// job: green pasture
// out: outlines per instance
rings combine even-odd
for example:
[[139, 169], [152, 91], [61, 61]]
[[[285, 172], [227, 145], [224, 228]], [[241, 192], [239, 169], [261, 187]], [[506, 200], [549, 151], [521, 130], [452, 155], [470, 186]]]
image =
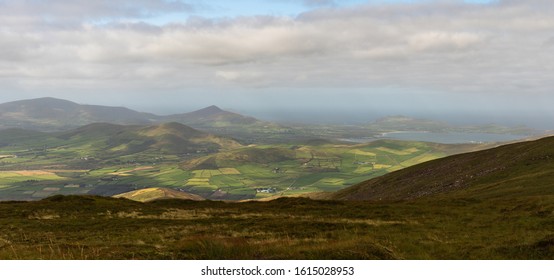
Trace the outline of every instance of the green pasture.
[[[184, 189], [211, 199], [260, 198], [271, 196], [306, 194], [312, 192], [333, 191], [413, 165], [449, 155], [449, 147], [416, 142], [384, 141], [353, 145], [340, 144], [300, 145], [252, 145], [234, 150], [206, 155], [202, 154], [193, 156], [189, 159], [183, 159], [176, 155], [161, 155], [154, 151], [118, 155], [129, 147], [117, 146], [110, 151], [114, 155], [110, 158], [103, 149], [106, 145], [79, 139], [73, 139], [72, 145], [25, 150], [20, 147], [12, 147], [0, 150], [0, 155], [10, 155], [0, 159], [0, 191], [0, 195], [17, 190], [18, 197], [26, 197], [32, 199], [58, 194], [77, 194], [86, 191], [82, 188], [62, 188], [66, 184], [77, 184], [87, 186], [87, 191], [93, 191], [97, 186], [136, 189], [154, 187], [164, 187]], [[60, 169], [59, 173], [25, 176], [13, 172], [27, 170]], [[256, 193], [255, 188], [275, 188], [275, 193]], [[83, 170], [83, 172], [62, 172], [73, 167]], [[43, 190], [51, 185], [62, 189]]]

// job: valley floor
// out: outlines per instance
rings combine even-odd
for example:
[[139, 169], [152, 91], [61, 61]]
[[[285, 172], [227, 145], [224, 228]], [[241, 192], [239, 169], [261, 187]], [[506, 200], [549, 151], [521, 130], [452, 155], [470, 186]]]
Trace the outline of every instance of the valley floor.
[[163, 187], [194, 194], [213, 200], [238, 200], [285, 196], [295, 196], [313, 192], [334, 191], [413, 165], [454, 154], [482, 149], [489, 145], [446, 145], [417, 142], [383, 140], [364, 144], [340, 144], [319, 143], [300, 145], [291, 144], [271, 145], [254, 145], [216, 152], [181, 155], [164, 154], [158, 151], [147, 151], [121, 156], [98, 148], [92, 152], [88, 146], [77, 145], [69, 147], [44, 148], [39, 151], [26, 147], [0, 147], [0, 173], [0, 201], [19, 200], [38, 200], [55, 195], [92, 195], [111, 196], [144, 188]]
[[87, 196], [54, 196], [41, 201], [27, 202], [0, 202], [0, 259], [554, 259], [554, 196], [483, 200], [441, 199], [391, 203], [317, 201], [301, 198], [283, 198], [269, 202], [254, 202], [232, 203], [205, 201], [200, 202], [169, 200], [141, 203], [123, 199]]

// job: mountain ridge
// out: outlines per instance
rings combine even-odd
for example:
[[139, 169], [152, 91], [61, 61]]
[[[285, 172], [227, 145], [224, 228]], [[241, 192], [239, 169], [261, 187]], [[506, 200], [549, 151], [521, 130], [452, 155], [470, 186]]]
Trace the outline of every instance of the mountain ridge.
[[47, 132], [62, 131], [76, 128], [95, 123], [110, 123], [124, 125], [149, 125], [173, 122], [177, 122], [194, 128], [209, 129], [216, 127], [229, 127], [245, 125], [257, 125], [261, 127], [271, 123], [223, 110], [214, 105], [191, 112], [164, 116], [137, 111], [124, 107], [80, 104], [71, 101], [49, 97], [13, 101], [0, 104], [0, 129], [17, 128]]

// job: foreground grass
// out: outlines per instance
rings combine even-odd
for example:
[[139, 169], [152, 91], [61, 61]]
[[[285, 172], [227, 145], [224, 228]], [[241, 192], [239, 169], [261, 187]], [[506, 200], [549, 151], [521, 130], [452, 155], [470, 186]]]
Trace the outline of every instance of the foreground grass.
[[0, 259], [554, 259], [554, 196], [491, 201], [427, 201], [380, 204], [361, 202], [314, 201], [306, 199], [281, 199], [270, 202], [227, 203], [210, 201], [198, 202], [172, 200], [142, 203], [121, 199], [94, 197], [68, 197], [56, 196], [42, 201], [32, 202], [0, 202]]

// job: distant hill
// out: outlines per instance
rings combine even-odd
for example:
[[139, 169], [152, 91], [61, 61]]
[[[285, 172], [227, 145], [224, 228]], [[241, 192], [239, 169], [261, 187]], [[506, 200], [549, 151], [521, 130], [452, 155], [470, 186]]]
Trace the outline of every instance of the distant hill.
[[15, 128], [47, 132], [64, 131], [95, 123], [108, 123], [124, 125], [149, 125], [173, 122], [179, 123], [212, 133], [229, 136], [251, 142], [259, 137], [263, 138], [267, 135], [274, 135], [289, 129], [277, 124], [258, 120], [254, 118], [223, 110], [214, 105], [193, 112], [163, 116], [139, 112], [123, 107], [116, 107], [78, 104], [70, 101], [46, 97], [35, 99], [17, 101], [0, 104], [0, 129]]
[[92, 123], [105, 122], [128, 125], [131, 124], [150, 124], [156, 121], [158, 117], [152, 114], [138, 112], [122, 107], [116, 107], [89, 105], [82, 105], [72, 102], [64, 100], [52, 98], [41, 98], [37, 99], [24, 100], [0, 104], [0, 128], [19, 128], [44, 131], [57, 131], [80, 126]]
[[179, 123], [168, 123], [144, 126], [136, 125], [122, 125], [103, 123], [94, 123], [68, 131], [44, 133], [17, 129], [9, 129], [0, 131], [0, 146], [16, 146], [20, 149], [58, 149], [74, 155], [74, 157], [115, 158], [121, 156], [145, 152], [157, 154], [169, 154], [174, 155], [203, 152], [216, 152], [220, 150], [232, 149], [242, 147], [238, 142], [230, 138], [223, 137], [200, 131]]
[[444, 122], [433, 120], [409, 117], [400, 115], [390, 116], [378, 119], [366, 125], [367, 128], [373, 131], [389, 132], [398, 131], [417, 131], [440, 132], [459, 132], [482, 133], [503, 133], [516, 134], [531, 135], [539, 132], [525, 126], [509, 127], [493, 124], [465, 126], [461, 125], [455, 125]]
[[467, 199], [492, 199], [498, 197], [510, 197], [515, 198], [529, 196], [535, 196], [554, 195], [554, 136], [533, 141], [517, 143], [481, 151], [457, 155], [431, 161], [400, 170], [350, 187], [333, 194], [327, 198], [345, 200], [366, 200], [377, 201], [410, 200], [427, 197], [444, 196]]
[[149, 188], [145, 189], [142, 189], [129, 192], [113, 196], [116, 198], [124, 198], [136, 201], [143, 202], [148, 202], [156, 200], [171, 199], [177, 199], [188, 200], [201, 201], [205, 199], [200, 196], [193, 194], [172, 189], [166, 188]]
[[375, 130], [390, 131], [406, 131], [410, 130], [427, 131], [443, 131], [449, 127], [447, 123], [432, 120], [422, 119], [413, 118], [405, 116], [398, 115], [396, 116], [389, 116], [382, 118], [376, 120], [367, 126]]
[[221, 135], [231, 136], [236, 138], [240, 138], [248, 142], [255, 142], [260, 138], [265, 139], [281, 132], [287, 132], [289, 128], [275, 123], [263, 121], [254, 118], [223, 110], [216, 106], [210, 106], [203, 109], [188, 113], [172, 115], [163, 118], [164, 121], [169, 121], [182, 123], [198, 129]]
[[21, 129], [17, 128], [10, 128], [8, 129], [0, 130], [0, 147], [11, 145], [15, 143], [20, 143], [33, 138], [44, 138], [49, 135], [46, 133], [30, 130]]
[[156, 125], [144, 126], [129, 126], [100, 123], [95, 123], [66, 132], [55, 134], [57, 138], [65, 140], [68, 145], [88, 145], [95, 143], [91, 146], [102, 147], [101, 151], [110, 152], [114, 154], [127, 154], [141, 152], [148, 150], [170, 154], [189, 153], [193, 153], [199, 150], [212, 151], [217, 151], [221, 149], [230, 149], [242, 146], [234, 140], [228, 138], [216, 136], [205, 132], [200, 131], [179, 123], [168, 123]]
[[265, 123], [254, 118], [245, 116], [235, 113], [225, 111], [216, 106], [210, 106], [193, 112], [188, 113], [172, 115], [165, 117], [165, 120], [181, 122], [194, 127], [224, 127], [240, 125], [245, 126]]

